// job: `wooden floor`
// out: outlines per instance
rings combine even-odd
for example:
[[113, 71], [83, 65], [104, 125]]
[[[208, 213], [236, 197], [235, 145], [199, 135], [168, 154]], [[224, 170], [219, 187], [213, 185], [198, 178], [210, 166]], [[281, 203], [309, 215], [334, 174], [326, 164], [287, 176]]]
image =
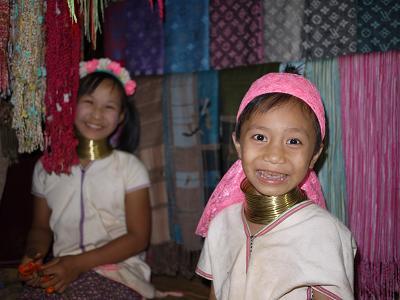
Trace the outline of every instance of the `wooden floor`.
[[[161, 291], [175, 291], [183, 293], [183, 297], [178, 298], [170, 296], [162, 299], [169, 300], [176, 299], [195, 300], [208, 299], [209, 290], [208, 283], [197, 276], [190, 280], [182, 277], [158, 276], [153, 276], [152, 281], [156, 288]], [[17, 277], [17, 272], [15, 268], [0, 268], [0, 300], [15, 300], [22, 288], [22, 286]]]

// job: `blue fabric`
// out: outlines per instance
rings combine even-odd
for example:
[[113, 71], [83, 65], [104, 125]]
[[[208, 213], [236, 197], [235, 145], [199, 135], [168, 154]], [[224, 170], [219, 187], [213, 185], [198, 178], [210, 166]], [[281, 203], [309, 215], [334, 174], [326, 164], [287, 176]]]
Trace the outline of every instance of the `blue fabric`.
[[200, 71], [209, 69], [209, 29], [208, 6], [208, 1], [204, 0], [186, 0], [184, 1], [166, 1], [165, 6], [166, 13], [164, 26], [165, 44], [165, 59], [164, 72], [167, 73]]

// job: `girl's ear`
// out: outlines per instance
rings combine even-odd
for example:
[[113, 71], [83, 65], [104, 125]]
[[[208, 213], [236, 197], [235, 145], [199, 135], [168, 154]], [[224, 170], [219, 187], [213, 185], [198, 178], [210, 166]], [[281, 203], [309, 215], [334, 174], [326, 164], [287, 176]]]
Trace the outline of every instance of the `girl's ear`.
[[236, 135], [234, 131], [232, 134], [232, 138], [237, 154], [239, 159], [241, 159], [241, 147], [240, 142], [236, 139]]
[[310, 162], [309, 169], [313, 169], [314, 166], [322, 152], [324, 147], [325, 146], [321, 143], [320, 147], [317, 153], [314, 154]]

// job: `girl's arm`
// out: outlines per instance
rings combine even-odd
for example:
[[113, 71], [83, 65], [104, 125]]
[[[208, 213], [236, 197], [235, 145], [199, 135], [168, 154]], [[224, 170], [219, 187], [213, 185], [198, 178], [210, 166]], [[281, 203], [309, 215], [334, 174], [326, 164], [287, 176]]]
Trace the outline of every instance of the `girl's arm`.
[[215, 292], [214, 291], [213, 284], [211, 284], [210, 292], [209, 297], [208, 299], [211, 300], [216, 300]]
[[150, 207], [148, 188], [146, 188], [127, 193], [125, 200], [125, 213], [126, 217], [127, 233], [119, 237], [105, 245], [96, 249], [88, 251], [82, 254], [57, 258], [44, 266], [44, 274], [53, 275], [53, 279], [42, 285], [43, 287], [54, 286], [55, 290], [59, 292], [63, 292], [69, 283], [76, 279], [78, 275], [100, 265], [116, 263], [120, 262], [128, 258], [145, 250], [149, 243], [151, 222]]
[[[25, 264], [33, 260], [39, 261], [37, 262], [42, 263], [42, 260], [47, 253], [50, 247], [52, 239], [52, 232], [49, 226], [49, 222], [51, 211], [48, 206], [46, 200], [42, 198], [34, 196], [33, 203], [33, 216], [32, 225], [27, 237], [26, 248], [25, 254], [21, 261], [21, 264]], [[38, 282], [36, 274], [31, 275], [33, 276], [21, 277], [22, 280], [27, 281], [28, 284], [37, 286]]]

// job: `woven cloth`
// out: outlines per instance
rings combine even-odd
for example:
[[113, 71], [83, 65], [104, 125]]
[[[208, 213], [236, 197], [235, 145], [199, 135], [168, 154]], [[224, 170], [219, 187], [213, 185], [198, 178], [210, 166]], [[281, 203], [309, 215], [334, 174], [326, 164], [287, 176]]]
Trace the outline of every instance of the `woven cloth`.
[[397, 0], [357, 0], [357, 30], [358, 34], [357, 47], [357, 52], [361, 52], [386, 51], [394, 49], [400, 49], [400, 27], [399, 23], [400, 17], [400, 2]]
[[348, 216], [350, 228], [355, 237], [358, 247], [357, 283], [359, 299], [395, 299], [395, 293], [400, 294], [400, 253], [399, 249], [400, 233], [400, 204], [399, 200], [400, 164], [400, 146], [399, 141], [400, 115], [400, 104], [399, 100], [400, 92], [400, 53], [395, 51], [339, 57], [340, 69], [343, 129], [343, 142], [345, 159], [348, 205]]
[[232, 67], [264, 63], [264, 58], [263, 31], [264, 30], [263, 11], [261, 0], [216, 0], [210, 2], [210, 46], [211, 64], [214, 69], [232, 68]]
[[337, 58], [313, 61], [307, 62], [306, 69], [307, 78], [314, 82], [321, 94], [326, 113], [327, 124], [329, 131], [325, 140], [325, 151], [321, 156], [317, 163], [318, 175], [324, 194], [328, 210], [345, 224], [347, 223], [346, 178], [344, 165], [342, 135], [340, 87], [339, 72], [339, 68]]
[[304, 9], [303, 42], [304, 53], [303, 57], [310, 59], [316, 59], [325, 58], [354, 53], [357, 45], [356, 40], [356, 34], [357, 26], [356, 20], [357, 16], [356, 9], [356, 0], [338, 1], [306, 0]]
[[10, 15], [10, 0], [0, 0], [0, 99], [9, 95], [9, 81], [8, 58], [8, 50], [7, 52], [9, 39]]
[[[130, 73], [136, 75], [154, 75], [163, 73], [164, 59], [164, 42], [163, 25], [162, 21], [159, 17], [158, 9], [152, 9], [148, 0], [143, 0], [139, 1], [125, 1], [126, 4], [125, 17], [127, 21], [124, 25], [125, 29], [121, 32], [125, 32], [126, 48], [125, 47], [126, 66]], [[121, 18], [121, 15], [115, 15], [113, 19]], [[159, 8], [158, 5], [153, 8]]]
[[209, 69], [209, 13], [207, 0], [187, 0], [183, 1], [169, 1], [165, 3], [166, 14], [164, 26], [165, 46], [165, 64], [164, 69], [165, 73], [188, 72], [200, 71]]
[[263, 0], [264, 10], [264, 25], [265, 61], [270, 62], [283, 62], [299, 60], [302, 56], [302, 35], [304, 6], [304, 0], [287, 0], [285, 1]]

